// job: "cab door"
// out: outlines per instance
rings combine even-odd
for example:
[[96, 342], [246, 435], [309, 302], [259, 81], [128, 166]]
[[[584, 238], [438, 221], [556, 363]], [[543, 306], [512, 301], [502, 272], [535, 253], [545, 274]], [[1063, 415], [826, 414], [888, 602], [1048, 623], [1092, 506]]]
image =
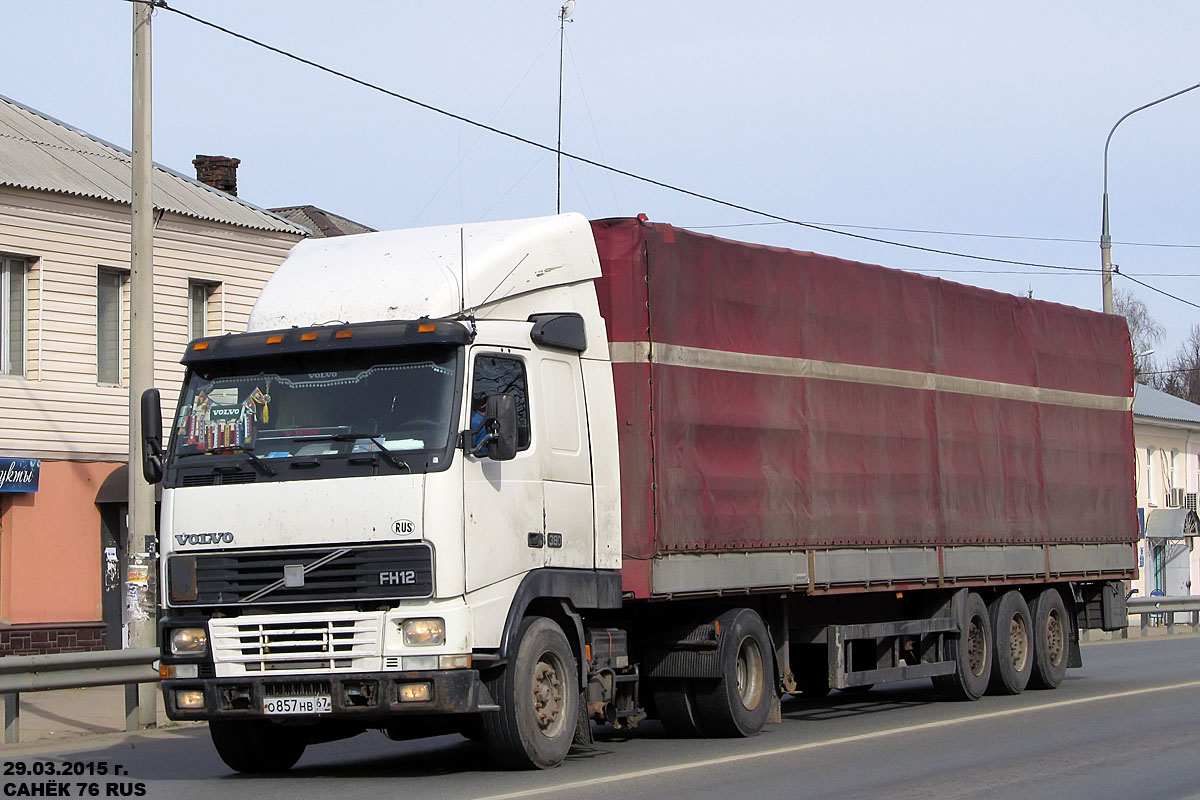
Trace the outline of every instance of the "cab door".
[[466, 590], [471, 591], [545, 565], [545, 538], [543, 480], [538, 437], [532, 421], [530, 398], [530, 375], [534, 361], [528, 349], [479, 345], [470, 349], [467, 428], [474, 429], [479, 418], [476, 411], [488, 395], [512, 394], [516, 401], [518, 421], [518, 452], [513, 460], [501, 462], [469, 455], [464, 456], [464, 519]]

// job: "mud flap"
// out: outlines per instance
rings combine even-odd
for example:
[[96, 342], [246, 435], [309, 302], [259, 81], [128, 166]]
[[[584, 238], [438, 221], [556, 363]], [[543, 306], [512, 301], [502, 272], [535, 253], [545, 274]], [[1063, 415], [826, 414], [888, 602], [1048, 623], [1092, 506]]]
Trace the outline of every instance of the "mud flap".
[[778, 723], [782, 723], [781, 698], [779, 694], [772, 692], [770, 696], [768, 712], [766, 722], [767, 724]]
[[594, 744], [590, 719], [587, 708], [587, 693], [585, 691], [580, 693], [579, 711], [572, 744], [572, 749], [580, 748], [585, 749], [591, 749]]

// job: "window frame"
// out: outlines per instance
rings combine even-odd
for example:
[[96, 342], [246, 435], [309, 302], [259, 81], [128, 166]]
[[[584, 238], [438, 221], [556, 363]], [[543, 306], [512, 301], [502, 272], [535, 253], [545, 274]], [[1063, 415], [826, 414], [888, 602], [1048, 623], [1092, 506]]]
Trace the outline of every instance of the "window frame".
[[[27, 352], [29, 328], [28, 312], [29, 308], [29, 295], [28, 278], [33, 258], [4, 253], [0, 253], [0, 377], [15, 378], [23, 378], [27, 376], [29, 358]], [[21, 293], [18, 326], [19, 342], [15, 348], [11, 337], [14, 325], [12, 318], [11, 295], [13, 281], [11, 275], [14, 269], [20, 269], [20, 289]], [[14, 349], [20, 353], [20, 363], [14, 367], [12, 356]]]
[[[124, 332], [126, 320], [124, 310], [126, 289], [129, 279], [129, 270], [118, 268], [99, 266], [97, 270], [96, 286], [97, 290], [96, 313], [96, 383], [101, 386], [120, 387], [124, 385], [122, 381], [122, 367], [124, 352]], [[115, 304], [116, 308], [115, 330], [112, 334], [115, 338], [115, 380], [105, 380], [110, 376], [102, 373], [101, 355], [104, 350], [105, 344], [103, 340], [100, 304], [101, 300], [102, 282], [105, 277], [115, 278], [116, 288]]]
[[468, 405], [468, 414], [473, 410], [477, 380], [478, 363], [481, 358], [486, 358], [516, 362], [521, 370], [520, 380], [524, 396], [524, 426], [521, 425], [521, 398], [517, 397], [518, 420], [517, 453], [529, 450], [533, 444], [533, 415], [530, 403], [531, 399], [529, 372], [526, 359], [514, 353], [480, 349], [473, 353], [471, 359], [471, 392], [467, 399]]
[[[215, 331], [210, 329], [214, 310], [212, 305], [221, 284], [201, 279], [189, 279], [187, 287], [187, 320], [188, 342], [200, 338], [215, 335]], [[197, 295], [201, 295], [202, 306], [197, 320], [197, 311], [195, 307]]]

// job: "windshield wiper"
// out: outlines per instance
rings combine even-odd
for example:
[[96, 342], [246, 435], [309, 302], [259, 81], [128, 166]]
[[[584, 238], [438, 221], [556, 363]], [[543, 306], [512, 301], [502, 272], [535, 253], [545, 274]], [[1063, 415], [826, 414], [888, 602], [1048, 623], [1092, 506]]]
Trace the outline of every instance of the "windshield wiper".
[[202, 452], [180, 454], [175, 458], [183, 458], [201, 455], [209, 455], [241, 452], [248, 456], [254, 466], [267, 476], [274, 476], [278, 474], [277, 470], [255, 454], [253, 446], [241, 445], [227, 445], [211, 448]]
[[396, 457], [395, 453], [386, 447], [378, 437], [368, 434], [356, 432], [332, 434], [325, 436], [305, 437], [309, 439], [326, 439], [334, 441], [356, 441], [362, 439], [370, 441], [377, 447], [383, 457], [393, 466], [398, 469], [403, 469], [411, 473], [411, 469], [407, 463]]

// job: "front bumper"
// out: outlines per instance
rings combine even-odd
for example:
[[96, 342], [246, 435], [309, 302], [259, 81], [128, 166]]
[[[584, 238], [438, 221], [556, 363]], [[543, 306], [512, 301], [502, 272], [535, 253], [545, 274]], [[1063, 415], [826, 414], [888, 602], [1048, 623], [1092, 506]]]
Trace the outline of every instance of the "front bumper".
[[[332, 711], [320, 714], [272, 716], [275, 720], [296, 722], [326, 720], [353, 721], [368, 725], [395, 719], [399, 715], [410, 716], [478, 713], [496, 709], [492, 699], [480, 679], [478, 669], [326, 674], [306, 676], [241, 676], [232, 678], [174, 679], [162, 681], [166, 715], [173, 720], [198, 720], [266, 718], [263, 712], [263, 698], [329, 694]], [[427, 681], [431, 688], [429, 701], [400, 702], [399, 686]], [[180, 708], [176, 702], [176, 692], [183, 689], [204, 691], [205, 708]]]

